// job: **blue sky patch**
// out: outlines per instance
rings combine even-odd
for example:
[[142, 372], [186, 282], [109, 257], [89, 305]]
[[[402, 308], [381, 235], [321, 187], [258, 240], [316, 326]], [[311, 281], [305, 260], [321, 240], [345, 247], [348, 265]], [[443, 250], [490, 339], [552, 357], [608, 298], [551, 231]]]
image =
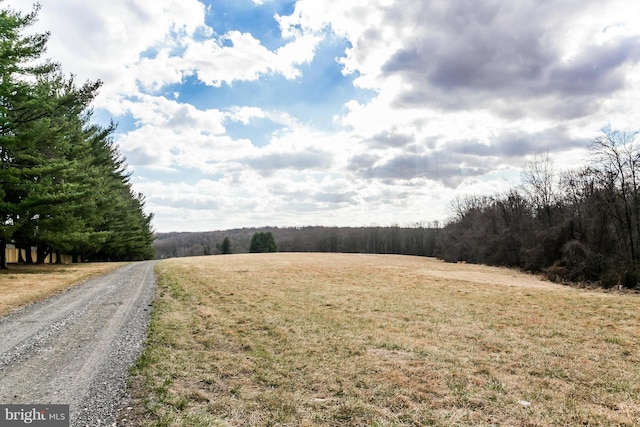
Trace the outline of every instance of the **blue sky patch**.
[[274, 50], [287, 43], [281, 37], [280, 27], [275, 19], [275, 15], [285, 16], [292, 14], [296, 1], [283, 1], [267, 2], [262, 5], [255, 5], [251, 0], [219, 0], [211, 2], [211, 7], [205, 21], [217, 34], [222, 35], [230, 31], [239, 31], [251, 34], [270, 50]]

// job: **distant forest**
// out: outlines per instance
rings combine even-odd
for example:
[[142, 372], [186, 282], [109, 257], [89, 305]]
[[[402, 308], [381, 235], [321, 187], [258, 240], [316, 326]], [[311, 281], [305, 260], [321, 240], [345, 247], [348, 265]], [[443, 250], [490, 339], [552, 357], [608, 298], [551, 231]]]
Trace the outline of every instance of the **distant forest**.
[[222, 254], [222, 244], [225, 238], [229, 239], [231, 253], [249, 253], [253, 234], [271, 232], [275, 239], [280, 252], [332, 252], [398, 254], [425, 256], [435, 256], [437, 236], [440, 230], [435, 225], [412, 227], [364, 227], [360, 228], [338, 227], [325, 227], [317, 226], [280, 228], [276, 227], [246, 228], [222, 231], [187, 233], [158, 233], [155, 242], [156, 258], [213, 255]]
[[513, 267], [535, 273], [540, 273], [557, 282], [580, 282], [598, 286], [640, 289], [640, 145], [637, 132], [616, 131], [607, 128], [591, 145], [591, 162], [580, 169], [557, 173], [549, 154], [544, 154], [527, 163], [522, 176], [522, 183], [505, 194], [490, 196], [470, 195], [456, 199], [451, 208], [451, 217], [442, 228], [437, 223], [429, 225], [349, 228], [319, 227], [243, 229], [202, 233], [166, 233], [157, 235], [156, 252], [158, 258], [218, 254], [224, 237], [229, 239], [231, 253], [248, 252], [253, 233], [268, 231], [273, 233], [280, 252], [347, 252], [414, 255], [437, 257], [449, 262], [464, 262]]

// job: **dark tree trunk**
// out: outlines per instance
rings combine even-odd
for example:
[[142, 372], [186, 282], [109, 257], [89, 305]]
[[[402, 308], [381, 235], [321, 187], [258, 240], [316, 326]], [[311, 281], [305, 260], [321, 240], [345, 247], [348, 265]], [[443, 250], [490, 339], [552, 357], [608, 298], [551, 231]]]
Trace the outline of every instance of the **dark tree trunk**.
[[39, 264], [44, 264], [48, 252], [47, 248], [42, 245], [38, 245], [36, 251], [36, 257], [37, 255], [36, 263]]
[[8, 269], [6, 255], [6, 241], [4, 240], [0, 240], [0, 269]]
[[31, 248], [30, 244], [25, 244], [24, 248], [25, 250], [25, 263], [29, 264], [33, 264], [33, 260]]

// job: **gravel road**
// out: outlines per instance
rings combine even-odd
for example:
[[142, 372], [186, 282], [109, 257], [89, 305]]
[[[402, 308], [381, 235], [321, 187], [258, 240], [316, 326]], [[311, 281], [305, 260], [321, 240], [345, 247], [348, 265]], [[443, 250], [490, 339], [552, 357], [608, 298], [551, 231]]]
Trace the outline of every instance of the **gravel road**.
[[135, 362], [143, 347], [154, 290], [153, 260], [127, 265], [115, 271], [72, 288], [45, 301], [28, 306], [0, 320], [0, 404], [70, 404], [71, 426], [86, 426], [115, 425], [118, 410], [127, 402], [126, 383], [129, 367]]

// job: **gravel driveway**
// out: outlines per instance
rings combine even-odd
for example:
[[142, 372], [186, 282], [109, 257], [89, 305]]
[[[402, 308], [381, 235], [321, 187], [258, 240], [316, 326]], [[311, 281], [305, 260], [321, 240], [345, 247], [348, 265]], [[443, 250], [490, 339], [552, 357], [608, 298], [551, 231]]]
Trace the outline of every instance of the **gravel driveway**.
[[127, 402], [126, 383], [129, 367], [135, 362], [143, 347], [154, 290], [153, 260], [127, 265], [113, 272], [86, 282], [40, 303], [31, 305], [0, 320], [0, 404], [70, 404], [71, 426], [115, 425], [118, 410]]

